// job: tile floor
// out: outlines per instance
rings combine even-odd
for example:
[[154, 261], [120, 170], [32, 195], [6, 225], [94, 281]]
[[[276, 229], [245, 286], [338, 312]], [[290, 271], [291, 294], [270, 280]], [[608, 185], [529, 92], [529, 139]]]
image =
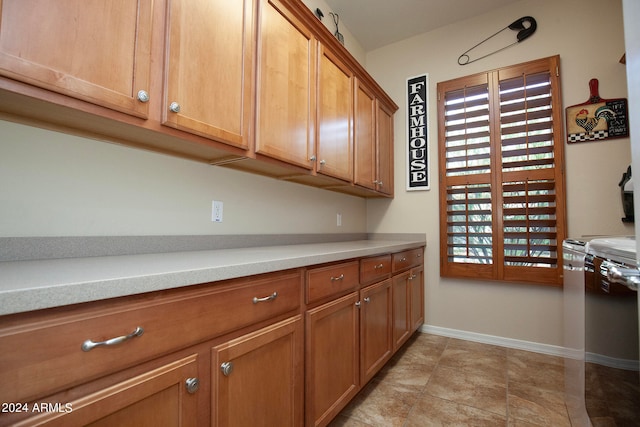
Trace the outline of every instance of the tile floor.
[[635, 427], [640, 426], [640, 379], [637, 371], [624, 370], [606, 367], [591, 363], [587, 363], [585, 372], [586, 384], [586, 407], [589, 413], [593, 427]]
[[333, 421], [329, 427], [370, 427], [495, 426], [517, 427], [550, 426], [556, 427], [571, 426], [564, 399], [564, 362], [563, 358], [422, 333], [417, 333]]

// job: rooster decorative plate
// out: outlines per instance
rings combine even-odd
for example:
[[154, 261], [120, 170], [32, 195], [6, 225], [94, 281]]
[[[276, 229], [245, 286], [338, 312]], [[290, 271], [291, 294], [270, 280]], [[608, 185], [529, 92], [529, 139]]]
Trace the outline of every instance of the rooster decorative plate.
[[572, 106], [566, 108], [567, 142], [571, 143], [603, 140], [613, 138], [627, 137], [629, 132], [627, 103], [627, 99], [623, 98], [615, 99], [601, 99], [598, 92], [599, 83], [597, 79], [591, 79], [589, 83], [590, 91], [590, 97], [588, 101], [584, 103]]

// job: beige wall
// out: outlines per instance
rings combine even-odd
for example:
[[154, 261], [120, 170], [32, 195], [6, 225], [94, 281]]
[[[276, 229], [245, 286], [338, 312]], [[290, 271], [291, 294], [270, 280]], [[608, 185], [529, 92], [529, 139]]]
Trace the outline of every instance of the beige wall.
[[[310, 233], [366, 233], [366, 203], [363, 199], [171, 157], [30, 127], [0, 120], [0, 237], [33, 236], [86, 236], [227, 234]], [[211, 204], [213, 200], [224, 201], [223, 223], [211, 222]], [[342, 213], [342, 227], [336, 227], [336, 212]]]
[[[369, 232], [426, 232], [428, 241], [427, 258], [426, 321], [428, 325], [553, 345], [562, 345], [562, 290], [537, 286], [443, 279], [439, 278], [437, 158], [436, 84], [440, 81], [557, 54], [561, 55], [561, 66], [564, 107], [584, 102], [589, 98], [588, 82], [592, 78], [599, 78], [601, 96], [605, 98], [626, 97], [626, 68], [618, 62], [624, 51], [621, 2], [617, 0], [523, 0], [502, 9], [402, 41], [367, 54], [367, 68], [401, 107], [395, 117], [395, 164], [396, 196], [393, 201], [379, 200], [368, 201], [367, 219]], [[569, 236], [600, 234], [633, 234], [633, 227], [623, 225], [620, 220], [623, 215], [618, 184], [623, 172], [630, 163], [630, 144], [628, 139], [566, 146], [566, 165]], [[405, 87], [407, 78], [425, 72], [429, 74], [430, 141], [431, 191], [409, 192], [404, 191], [406, 166]], [[528, 15], [537, 19], [537, 32], [523, 43], [469, 65], [458, 66], [457, 57], [480, 41], [519, 18]]]

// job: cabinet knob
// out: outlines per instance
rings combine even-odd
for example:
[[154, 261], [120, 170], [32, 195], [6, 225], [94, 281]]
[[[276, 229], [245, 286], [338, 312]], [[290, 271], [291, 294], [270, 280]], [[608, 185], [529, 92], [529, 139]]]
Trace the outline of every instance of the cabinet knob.
[[148, 92], [147, 92], [144, 90], [140, 90], [137, 94], [137, 98], [140, 102], [144, 103], [148, 102], [150, 98]]
[[370, 303], [371, 299], [370, 301], [370, 297], [365, 297], [364, 300], [365, 303]]
[[221, 371], [224, 376], [228, 376], [232, 373], [233, 369], [233, 363], [231, 362], [223, 362], [220, 367]]
[[324, 166], [326, 164], [326, 160], [320, 160], [320, 162], [319, 162], [321, 166]]
[[311, 161], [316, 161], [317, 159], [318, 158], [314, 155], [313, 155], [308, 159]]
[[169, 109], [171, 112], [178, 113], [180, 112], [180, 104], [176, 102], [172, 102], [169, 107]]
[[361, 301], [357, 301], [355, 304], [356, 307], [359, 308], [361, 307]]
[[199, 388], [199, 379], [197, 378], [188, 378], [185, 382], [186, 389], [189, 394], [194, 394]]

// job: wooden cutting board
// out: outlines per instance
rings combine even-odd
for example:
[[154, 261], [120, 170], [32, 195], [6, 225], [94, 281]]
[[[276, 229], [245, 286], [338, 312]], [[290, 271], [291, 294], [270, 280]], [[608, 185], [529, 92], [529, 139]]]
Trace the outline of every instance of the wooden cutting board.
[[623, 98], [613, 99], [602, 99], [599, 95], [599, 79], [591, 79], [589, 83], [590, 93], [589, 99], [584, 103], [566, 107], [566, 120], [567, 142], [572, 143], [594, 141], [616, 138], [627, 137], [629, 133], [627, 99]]

